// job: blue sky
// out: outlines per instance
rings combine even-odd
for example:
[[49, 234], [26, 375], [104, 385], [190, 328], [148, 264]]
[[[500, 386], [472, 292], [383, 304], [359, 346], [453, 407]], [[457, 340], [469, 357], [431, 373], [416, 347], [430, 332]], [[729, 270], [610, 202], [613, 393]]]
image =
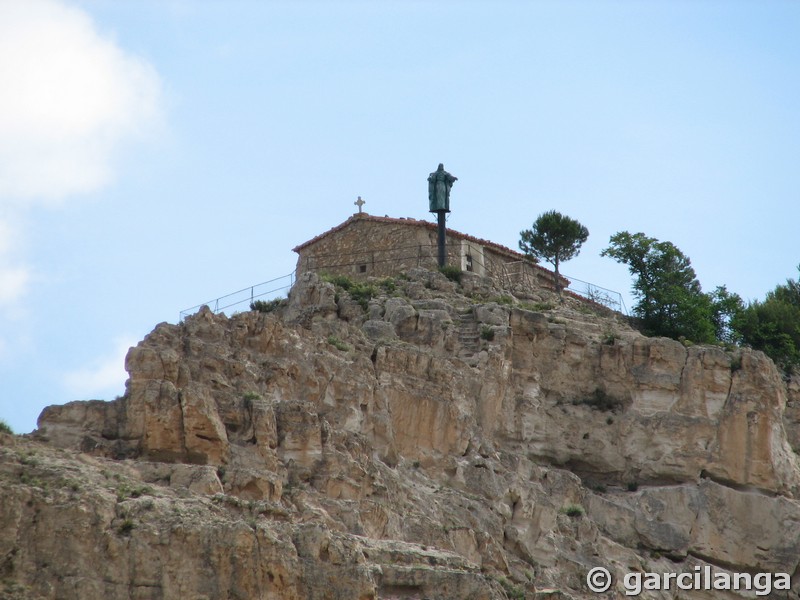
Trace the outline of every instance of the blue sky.
[[591, 233], [579, 257], [561, 267], [566, 274], [623, 292], [630, 307], [628, 269], [599, 254], [615, 231], [628, 230], [671, 241], [690, 257], [705, 290], [721, 284], [751, 300], [797, 274], [800, 171], [796, 165], [800, 147], [800, 3], [773, 1], [413, 2], [6, 0], [0, 3], [0, 198], [0, 416], [18, 432], [31, 431], [43, 406], [90, 398], [112, 399], [124, 391], [123, 353], [162, 321], [177, 322], [179, 310], [294, 270], [292, 247], [349, 218], [360, 194], [370, 214], [427, 219], [427, 176], [440, 162], [459, 179], [453, 189], [449, 227], [515, 248], [520, 234], [540, 213], [554, 208], [583, 222]]

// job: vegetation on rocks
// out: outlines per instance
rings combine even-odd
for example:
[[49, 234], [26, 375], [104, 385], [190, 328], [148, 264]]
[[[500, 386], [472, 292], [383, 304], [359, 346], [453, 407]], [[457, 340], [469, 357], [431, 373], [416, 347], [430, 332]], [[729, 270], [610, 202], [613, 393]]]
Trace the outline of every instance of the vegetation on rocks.
[[282, 298], [277, 298], [270, 301], [256, 300], [250, 303], [250, 309], [256, 311], [263, 313], [269, 313], [274, 311], [281, 307], [286, 305], [288, 299]]
[[585, 509], [580, 505], [574, 504], [570, 504], [562, 508], [562, 512], [566, 515], [573, 518], [580, 518], [585, 516]]
[[[349, 296], [366, 310], [368, 306], [369, 300], [378, 295], [379, 291], [378, 287], [372, 283], [357, 281], [343, 275], [329, 275], [323, 274], [321, 277], [323, 281], [331, 283], [339, 289], [346, 292]], [[384, 279], [382, 287], [387, 290], [394, 289], [392, 280]]]
[[456, 283], [461, 283], [461, 281], [463, 274], [462, 270], [458, 267], [454, 265], [443, 265], [445, 266], [439, 267], [439, 271], [446, 277], [450, 280]]
[[341, 340], [338, 336], [330, 335], [327, 339], [328, 344], [334, 347], [340, 351], [350, 351], [350, 346]]

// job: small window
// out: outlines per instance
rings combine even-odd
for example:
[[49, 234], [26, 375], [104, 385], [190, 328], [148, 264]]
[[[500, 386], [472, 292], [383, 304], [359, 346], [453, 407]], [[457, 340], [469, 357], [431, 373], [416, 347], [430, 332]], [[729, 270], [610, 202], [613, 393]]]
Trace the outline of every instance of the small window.
[[473, 265], [472, 256], [468, 254], [467, 254], [465, 258], [466, 260], [465, 268], [466, 266], [466, 271], [471, 272], [473, 271]]
[[363, 264], [359, 266], [359, 272], [362, 273], [366, 273], [367, 271], [367, 265], [365, 264]]

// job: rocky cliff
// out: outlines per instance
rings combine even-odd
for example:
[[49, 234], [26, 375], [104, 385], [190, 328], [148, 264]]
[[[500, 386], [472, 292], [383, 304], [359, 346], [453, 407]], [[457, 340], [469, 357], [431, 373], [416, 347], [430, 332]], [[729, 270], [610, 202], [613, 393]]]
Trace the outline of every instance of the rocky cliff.
[[[562, 305], [548, 297], [522, 298], [467, 273], [459, 285], [436, 273], [420, 270], [355, 293], [306, 274], [295, 286], [287, 302], [228, 317], [204, 309], [179, 325], [161, 324], [127, 355], [127, 393], [113, 402], [79, 402], [45, 409], [31, 438], [0, 436], [0, 598], [79, 599], [402, 599], [593, 598], [585, 579], [592, 567], [607, 567], [615, 577], [608, 598], [625, 597], [624, 575], [635, 572], [788, 573], [793, 590], [773, 590], [772, 598], [800, 598], [800, 470], [796, 455], [800, 392], [796, 380], [787, 385], [764, 354], [641, 337], [616, 316], [574, 299]], [[753, 592], [683, 591], [674, 589], [642, 593], [641, 598], [753, 598]]]

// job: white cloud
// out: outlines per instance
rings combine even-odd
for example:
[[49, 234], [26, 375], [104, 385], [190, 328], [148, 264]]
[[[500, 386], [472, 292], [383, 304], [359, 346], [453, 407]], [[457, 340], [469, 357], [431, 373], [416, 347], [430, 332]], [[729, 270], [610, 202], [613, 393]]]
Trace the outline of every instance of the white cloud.
[[[155, 69], [145, 61], [123, 50], [112, 37], [100, 33], [87, 13], [60, 0], [0, 0], [0, 331], [24, 314], [22, 301], [34, 281], [34, 271], [19, 254], [21, 245], [19, 225], [20, 219], [8, 219], [31, 205], [62, 200], [67, 197], [99, 190], [114, 179], [115, 157], [127, 141], [145, 137], [161, 127], [161, 83]], [[5, 343], [8, 348], [12, 345], [5, 330]]]
[[0, 315], [14, 309], [27, 290], [31, 277], [30, 268], [17, 262], [13, 255], [13, 250], [16, 245], [16, 241], [14, 231], [8, 221], [0, 220]]
[[113, 351], [95, 360], [88, 366], [74, 370], [65, 374], [62, 379], [62, 383], [69, 394], [77, 398], [83, 398], [104, 396], [108, 397], [122, 393], [127, 376], [124, 366], [125, 357], [130, 347], [137, 343], [132, 336], [115, 338]]
[[27, 267], [17, 266], [11, 266], [0, 263], [0, 307], [16, 302], [25, 293], [30, 277]]
[[114, 153], [124, 141], [148, 132], [158, 125], [160, 114], [160, 81], [154, 69], [144, 61], [123, 51], [114, 40], [99, 33], [87, 13], [54, 0], [0, 1], [0, 199], [23, 201], [57, 199], [98, 189], [112, 181]]

